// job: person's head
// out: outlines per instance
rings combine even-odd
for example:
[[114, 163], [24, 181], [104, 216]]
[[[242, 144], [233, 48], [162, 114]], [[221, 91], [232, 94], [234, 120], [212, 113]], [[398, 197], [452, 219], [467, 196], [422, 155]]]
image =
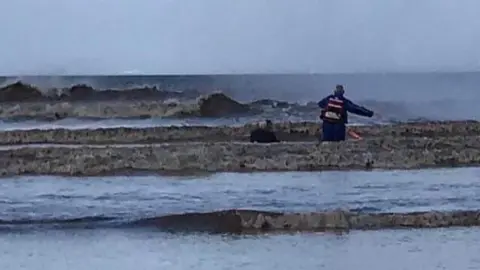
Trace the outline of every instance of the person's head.
[[339, 96], [343, 96], [345, 92], [343, 85], [337, 84], [339, 85], [336, 85], [334, 92], [335, 95]]

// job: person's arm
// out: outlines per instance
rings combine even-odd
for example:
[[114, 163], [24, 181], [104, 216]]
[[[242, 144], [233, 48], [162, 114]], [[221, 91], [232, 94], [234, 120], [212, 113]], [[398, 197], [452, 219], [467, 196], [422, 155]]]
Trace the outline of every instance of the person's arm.
[[374, 112], [362, 106], [358, 105], [347, 99], [345, 99], [345, 109], [349, 112], [358, 115], [366, 117], [372, 117], [374, 114]]

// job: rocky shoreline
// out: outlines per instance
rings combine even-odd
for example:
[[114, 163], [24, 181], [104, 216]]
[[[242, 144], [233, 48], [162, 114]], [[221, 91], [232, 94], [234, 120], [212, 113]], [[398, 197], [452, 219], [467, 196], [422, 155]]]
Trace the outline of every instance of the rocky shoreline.
[[147, 219], [136, 222], [140, 225], [154, 226], [163, 229], [179, 231], [185, 230], [192, 231], [206, 231], [216, 233], [260, 233], [294, 231], [333, 232], [347, 232], [351, 230], [409, 229], [414, 228], [429, 228], [462, 227], [480, 226], [480, 211], [436, 211], [401, 213], [357, 213], [339, 210], [335, 211], [311, 213], [288, 213], [248, 210], [233, 210], [202, 213], [189, 213], [165, 216]]
[[38, 175], [68, 175], [87, 176], [142, 172], [165, 174], [173, 173], [186, 175], [195, 173], [277, 171], [303, 171], [373, 169], [413, 169], [443, 167], [472, 166], [480, 164], [480, 141], [478, 136], [452, 136], [454, 137], [425, 138], [421, 137], [401, 138], [375, 138], [337, 143], [293, 142], [269, 144], [261, 144], [238, 142], [225, 142], [207, 143], [203, 142], [177, 143], [167, 143], [151, 146], [146, 145], [133, 147], [117, 146], [92, 147], [84, 146], [74, 148], [68, 147], [28, 147], [0, 150], [0, 175], [7, 176], [27, 174]]
[[[133, 144], [179, 142], [215, 142], [248, 141], [250, 131], [257, 127], [255, 123], [237, 127], [213, 127], [201, 126], [179, 127], [123, 128], [76, 129], [78, 130], [62, 129], [40, 130], [41, 129], [4, 131], [0, 132], [0, 145], [35, 144], [53, 143], [58, 144]], [[474, 121], [446, 121], [444, 122], [432, 122], [366, 126], [350, 126], [349, 129], [354, 131], [364, 138], [382, 138], [387, 141], [393, 141], [397, 138], [423, 137], [432, 138], [449, 137], [480, 136], [480, 122]], [[321, 134], [319, 122], [303, 122], [299, 123], [285, 122], [275, 124], [274, 128], [280, 140], [285, 141], [317, 141]]]

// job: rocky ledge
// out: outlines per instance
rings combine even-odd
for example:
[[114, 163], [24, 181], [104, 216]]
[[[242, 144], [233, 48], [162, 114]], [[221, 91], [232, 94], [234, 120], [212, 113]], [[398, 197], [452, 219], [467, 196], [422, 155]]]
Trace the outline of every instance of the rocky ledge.
[[288, 213], [246, 210], [227, 210], [222, 211], [203, 213], [188, 213], [152, 218], [139, 221], [140, 225], [154, 226], [161, 229], [177, 231], [207, 231], [217, 233], [251, 233], [293, 231], [347, 232], [351, 230], [367, 230], [390, 229], [422, 228], [459, 227], [480, 226], [480, 211], [461, 211], [439, 212], [435, 211], [425, 212], [397, 213], [357, 213], [339, 210], [327, 212], [309, 213]]
[[76, 175], [104, 175], [129, 172], [186, 173], [233, 171], [239, 172], [264, 171], [300, 171], [366, 169], [407, 169], [480, 165], [480, 141], [478, 136], [457, 136], [440, 138], [376, 138], [338, 143], [320, 143], [306, 142], [263, 144], [232, 142], [202, 143], [167, 143], [158, 145], [129, 147], [125, 146], [97, 146], [59, 147], [55, 146], [45, 147], [22, 147], [15, 149], [4, 149], [0, 151], [0, 175], [5, 176], [27, 174]]
[[[238, 127], [209, 127], [203, 126], [181, 127], [128, 128], [110, 128], [73, 130], [65, 129], [39, 130], [17, 130], [0, 132], [0, 145], [27, 144], [52, 143], [63, 144], [115, 144], [179, 142], [200, 141], [206, 142], [237, 141], [247, 141], [251, 130], [257, 127], [256, 123]], [[450, 121], [446, 122], [433, 122], [371, 126], [354, 126], [349, 128], [365, 138], [381, 138], [393, 140], [389, 137], [434, 137], [471, 136], [480, 135], [480, 122], [472, 121]], [[285, 141], [316, 141], [321, 134], [318, 123], [313, 122], [293, 123], [288, 122], [284, 123], [276, 123], [274, 128], [280, 140]]]

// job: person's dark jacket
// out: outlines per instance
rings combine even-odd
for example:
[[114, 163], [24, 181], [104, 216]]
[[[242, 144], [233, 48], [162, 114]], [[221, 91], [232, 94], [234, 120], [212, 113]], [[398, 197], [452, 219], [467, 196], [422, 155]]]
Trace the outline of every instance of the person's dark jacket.
[[346, 98], [342, 95], [337, 95], [333, 94], [326, 97], [317, 103], [320, 108], [324, 108], [328, 105], [329, 99], [334, 97], [343, 100], [345, 109], [343, 112], [342, 118], [343, 118], [345, 124], [348, 123], [348, 112], [351, 113], [362, 116], [367, 117], [372, 117], [374, 113], [370, 110], [364, 107], [358, 105]]
[[261, 128], [257, 128], [250, 133], [250, 142], [267, 143], [279, 142], [274, 132]]
[[319, 140], [326, 141], [344, 141], [346, 138], [346, 123], [348, 123], [348, 112], [367, 117], [372, 117], [374, 112], [356, 104], [346, 98], [341, 94], [334, 95], [330, 95], [318, 102], [319, 107], [323, 109], [328, 105], [329, 99], [334, 97], [343, 101], [344, 105], [344, 109], [342, 115], [343, 122], [334, 123], [327, 121], [323, 121], [322, 128], [322, 136]]

